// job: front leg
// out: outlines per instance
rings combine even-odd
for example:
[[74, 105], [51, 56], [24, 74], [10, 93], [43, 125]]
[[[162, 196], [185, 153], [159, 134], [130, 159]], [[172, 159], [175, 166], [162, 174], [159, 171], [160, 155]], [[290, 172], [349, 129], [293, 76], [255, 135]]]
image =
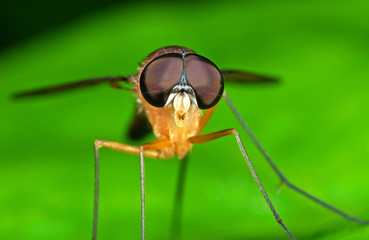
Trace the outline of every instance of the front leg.
[[223, 130], [214, 132], [207, 134], [200, 135], [189, 138], [189, 142], [196, 144], [206, 143], [207, 142], [230, 135], [231, 135], [235, 136], [237, 143], [242, 154], [251, 172], [253, 177], [257, 184], [264, 198], [273, 214], [275, 219], [278, 223], [285, 231], [291, 239], [295, 239], [294, 237], [284, 224], [281, 219], [270, 200], [263, 186], [260, 181], [254, 168], [250, 160], [242, 142], [237, 131], [234, 129], [225, 129], [227, 130]]
[[145, 238], [145, 193], [144, 170], [144, 156], [155, 158], [164, 158], [161, 153], [161, 149], [167, 148], [170, 144], [170, 140], [164, 139], [166, 140], [160, 140], [144, 144], [139, 147], [135, 146], [128, 145], [116, 142], [103, 140], [96, 140], [94, 145], [95, 153], [95, 179], [94, 202], [93, 225], [93, 232], [92, 239], [95, 240], [97, 239], [98, 210], [99, 186], [99, 149], [103, 147], [109, 148], [115, 150], [132, 154], [139, 155], [140, 157], [140, 171], [141, 193], [141, 239], [144, 240]]

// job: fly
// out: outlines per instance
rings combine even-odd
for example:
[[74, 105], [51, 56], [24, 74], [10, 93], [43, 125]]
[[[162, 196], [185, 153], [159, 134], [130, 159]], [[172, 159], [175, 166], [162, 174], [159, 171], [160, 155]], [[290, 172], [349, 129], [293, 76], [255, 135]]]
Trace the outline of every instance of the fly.
[[94, 145], [95, 149], [95, 183], [93, 229], [92, 239], [97, 240], [99, 191], [99, 148], [108, 148], [127, 153], [139, 155], [140, 165], [141, 200], [141, 239], [145, 240], [145, 188], [144, 157], [157, 158], [172, 158], [176, 155], [182, 160], [178, 182], [172, 229], [172, 239], [177, 239], [180, 235], [181, 203], [186, 164], [186, 156], [194, 144], [201, 144], [230, 135], [234, 136], [243, 157], [266, 202], [273, 214], [275, 219], [291, 239], [296, 239], [284, 224], [269, 198], [256, 173], [237, 131], [233, 129], [229, 129], [203, 134], [202, 131], [213, 114], [220, 99], [224, 98], [236, 117], [278, 176], [282, 183], [311, 200], [351, 221], [361, 224], [369, 224], [369, 220], [362, 220], [346, 213], [306, 192], [289, 181], [279, 169], [262, 146], [238, 112], [228, 96], [224, 90], [224, 82], [260, 83], [269, 82], [276, 82], [275, 78], [240, 71], [226, 70], [221, 70], [210, 60], [185, 47], [169, 46], [157, 50], [150, 54], [139, 66], [139, 73], [128, 76], [114, 76], [97, 78], [30, 91], [15, 94], [14, 98], [20, 98], [53, 93], [105, 83], [109, 83], [112, 88], [122, 89], [120, 82], [125, 82], [133, 85], [131, 89], [137, 98], [138, 110], [130, 130], [130, 136], [137, 139], [147, 134], [151, 130], [145, 126], [149, 121], [157, 141], [146, 143], [138, 147], [105, 140], [96, 140]]

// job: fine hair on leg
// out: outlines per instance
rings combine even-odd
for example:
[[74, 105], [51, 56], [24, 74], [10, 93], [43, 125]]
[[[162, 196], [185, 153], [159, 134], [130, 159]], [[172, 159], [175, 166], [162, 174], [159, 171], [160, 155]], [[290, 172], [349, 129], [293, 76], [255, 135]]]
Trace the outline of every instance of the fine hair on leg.
[[279, 169], [269, 155], [255, 136], [251, 130], [238, 112], [226, 93], [224, 93], [224, 97], [227, 103], [236, 117], [259, 150], [271, 166], [280, 179], [282, 184], [285, 184], [297, 192], [315, 202], [333, 212], [343, 217], [348, 220], [352, 221], [359, 224], [369, 224], [369, 220], [364, 220], [351, 215], [339, 209], [328, 203], [321, 200], [300, 188], [295, 185], [296, 184], [291, 183]]

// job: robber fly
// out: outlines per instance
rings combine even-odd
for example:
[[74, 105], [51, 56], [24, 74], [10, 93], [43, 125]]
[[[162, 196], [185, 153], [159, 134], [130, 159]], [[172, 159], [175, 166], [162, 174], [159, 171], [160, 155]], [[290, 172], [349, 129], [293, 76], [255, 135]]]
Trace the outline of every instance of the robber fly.
[[178, 203], [174, 210], [173, 238], [178, 238], [179, 232], [180, 205], [184, 178], [185, 157], [194, 144], [204, 143], [230, 135], [234, 136], [242, 155], [277, 222], [291, 239], [296, 239], [284, 224], [270, 200], [259, 179], [248, 156], [238, 133], [235, 129], [229, 129], [203, 134], [202, 131], [212, 115], [220, 99], [224, 98], [236, 117], [278, 176], [282, 183], [315, 202], [347, 219], [360, 224], [369, 224], [369, 220], [358, 219], [315, 197], [301, 189], [289, 181], [277, 167], [240, 115], [224, 90], [224, 82], [243, 82], [248, 83], [276, 82], [275, 78], [245, 72], [229, 70], [221, 70], [210, 60], [185, 47], [169, 46], [157, 50], [150, 54], [139, 66], [139, 73], [128, 76], [117, 76], [97, 78], [30, 91], [15, 94], [15, 98], [21, 98], [30, 96], [47, 94], [104, 83], [108, 83], [114, 88], [121, 89], [120, 81], [133, 84], [131, 88], [137, 99], [138, 111], [131, 129], [131, 137], [139, 137], [146, 134], [148, 129], [145, 125], [148, 120], [158, 141], [146, 143], [138, 147], [110, 141], [100, 140], [95, 140], [95, 192], [94, 199], [93, 240], [97, 239], [99, 183], [99, 149], [104, 147], [132, 154], [139, 155], [140, 163], [141, 203], [141, 239], [145, 240], [145, 190], [144, 157], [157, 158], [172, 158], [176, 155], [182, 160], [176, 199]]

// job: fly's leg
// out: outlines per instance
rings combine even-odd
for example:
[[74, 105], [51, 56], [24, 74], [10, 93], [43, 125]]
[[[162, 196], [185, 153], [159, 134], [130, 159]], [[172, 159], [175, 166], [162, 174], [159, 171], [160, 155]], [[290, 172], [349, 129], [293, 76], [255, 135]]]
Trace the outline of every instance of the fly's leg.
[[96, 140], [94, 145], [95, 153], [95, 180], [94, 203], [93, 230], [92, 239], [97, 240], [98, 211], [99, 187], [99, 149], [103, 147], [108, 148], [115, 150], [132, 154], [140, 155], [140, 171], [141, 193], [141, 239], [144, 240], [145, 238], [145, 193], [144, 170], [144, 164], [143, 157], [145, 156], [153, 158], [161, 158], [161, 151], [157, 151], [166, 147], [170, 144], [169, 140], [162, 140], [141, 145], [140, 147], [133, 146], [120, 143], [116, 142], [101, 140]]
[[365, 224], [363, 225], [369, 224], [369, 220], [361, 219], [351, 215], [320, 199], [314, 196], [302, 189], [297, 186], [288, 180], [283, 173], [282, 173], [258, 140], [236, 109], [226, 93], [224, 93], [224, 97], [232, 111], [235, 115], [243, 127], [257, 147], [262, 154], [271, 166], [280, 179], [281, 181], [281, 186], [285, 184], [297, 192], [315, 202], [320, 205], [341, 216], [349, 220], [359, 224]]
[[226, 129], [228, 130], [223, 130], [207, 134], [196, 136], [189, 138], [189, 141], [194, 144], [199, 144], [204, 143], [223, 137], [230, 135], [232, 135], [236, 137], [237, 143], [242, 154], [251, 172], [253, 177], [257, 184], [264, 198], [273, 214], [275, 219], [288, 235], [291, 239], [295, 239], [294, 237], [284, 224], [281, 219], [279, 215], [275, 209], [268, 196], [257, 175], [244, 147], [242, 142], [237, 131], [234, 129]]
[[180, 160], [179, 174], [178, 176], [176, 192], [175, 201], [173, 209], [172, 222], [170, 239], [172, 240], [176, 240], [180, 239], [181, 231], [182, 213], [183, 203], [182, 205], [183, 199], [183, 195], [185, 183], [188, 160], [189, 156], [187, 154], [184, 159]]

